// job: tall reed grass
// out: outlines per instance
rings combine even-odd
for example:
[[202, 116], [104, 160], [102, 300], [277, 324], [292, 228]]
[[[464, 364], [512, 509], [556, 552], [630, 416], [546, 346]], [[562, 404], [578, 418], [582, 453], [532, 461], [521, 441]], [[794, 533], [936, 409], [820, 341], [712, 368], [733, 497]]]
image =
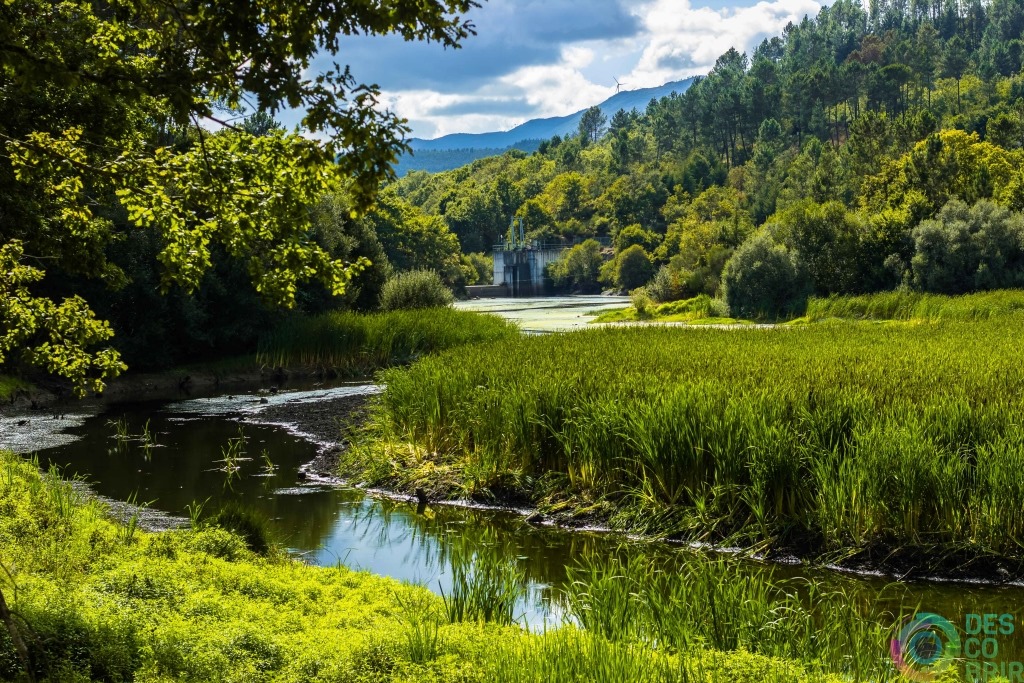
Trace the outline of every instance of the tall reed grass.
[[883, 320], [958, 320], [963, 321], [986, 320], [1024, 311], [1024, 290], [1002, 290], [955, 296], [922, 293], [905, 290], [896, 291], [856, 296], [835, 296], [827, 298], [812, 298], [808, 303], [806, 316], [809, 321], [817, 321], [833, 318]]
[[467, 344], [508, 339], [518, 336], [517, 327], [495, 316], [443, 308], [370, 314], [336, 312], [314, 317], [297, 316], [282, 323], [261, 339], [257, 358], [261, 365], [273, 367], [314, 367], [354, 376], [368, 374], [385, 367], [409, 362], [427, 353]]
[[566, 599], [569, 615], [587, 631], [613, 642], [641, 642], [667, 653], [718, 652], [743, 651], [802, 663], [805, 668], [820, 673], [840, 674], [851, 679], [880, 681], [892, 678], [893, 667], [883, 646], [902, 614], [913, 614], [913, 605], [890, 612], [873, 601], [878, 595], [863, 599], [836, 582], [828, 590], [812, 579], [778, 580], [769, 566], [750, 571], [729, 558], [679, 553], [669, 562], [634, 553], [612, 558], [584, 558], [570, 568]]
[[371, 417], [372, 425], [348, 463], [362, 460], [369, 477], [399, 485], [441, 473], [464, 484], [455, 494], [490, 489], [508, 494], [509, 481], [521, 488], [512, 492], [538, 501], [545, 495], [604, 502], [616, 527], [699, 540], [735, 539], [752, 545], [796, 540], [822, 552], [881, 545], [953, 549], [1018, 556], [1024, 553], [1024, 364], [1021, 360], [1024, 332], [1014, 317], [979, 322], [880, 327], [851, 323], [746, 331], [649, 329], [595, 330], [466, 347], [423, 359], [409, 368], [384, 372], [385, 389]]

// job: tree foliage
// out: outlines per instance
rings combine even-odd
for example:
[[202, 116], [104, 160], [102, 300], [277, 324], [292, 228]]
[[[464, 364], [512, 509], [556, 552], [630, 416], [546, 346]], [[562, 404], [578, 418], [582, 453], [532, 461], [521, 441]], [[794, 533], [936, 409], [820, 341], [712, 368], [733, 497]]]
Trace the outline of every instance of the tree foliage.
[[[457, 171], [398, 181], [396, 190], [412, 203], [455, 224], [444, 209], [475, 193], [496, 197], [500, 215], [524, 217], [529, 237], [573, 243], [592, 237], [615, 244], [615, 257], [604, 264], [603, 282], [615, 285], [618, 257], [637, 243], [649, 252], [658, 275], [650, 290], [660, 296], [722, 295], [722, 269], [740, 245], [761, 228], [790, 255], [798, 254], [813, 290], [822, 294], [878, 291], [901, 285], [927, 287], [914, 277], [915, 227], [934, 218], [953, 199], [972, 205], [986, 199], [1015, 212], [1024, 212], [1024, 42], [1024, 1], [1000, 0], [989, 3], [903, 3], [881, 0], [866, 8], [853, 0], [841, 0], [764, 41], [748, 55], [733, 49], [723, 52], [708, 75], [696, 78], [686, 90], [650, 103], [643, 111], [615, 113], [606, 132], [598, 110], [590, 110], [576, 135], [547, 141], [533, 155], [507, 155], [480, 160]], [[973, 276], [959, 285], [965, 291], [989, 285]]]
[[[339, 56], [343, 36], [397, 34], [408, 40], [429, 40], [455, 48], [473, 29], [460, 15], [476, 4], [470, 0], [430, 0], [413, 4], [272, 0], [232, 5], [229, 13], [219, 0], [152, 2], [148, 0], [65, 1], [9, 0], [0, 5], [0, 133], [0, 240], [9, 269], [23, 253], [48, 270], [45, 284], [37, 274], [17, 276], [20, 306], [42, 311], [50, 304], [37, 290], [48, 282], [73, 294], [57, 310], [89, 320], [91, 314], [83, 299], [74, 297], [73, 277], [97, 278], [114, 290], [127, 285], [128, 274], [108, 257], [109, 248], [135, 230], [150, 230], [160, 235], [160, 287], [194, 291], [213, 266], [215, 252], [243, 262], [254, 287], [269, 304], [294, 305], [301, 283], [316, 279], [338, 295], [367, 261], [337, 259], [313, 240], [312, 206], [345, 183], [355, 210], [368, 209], [381, 182], [392, 177], [390, 165], [404, 148], [404, 122], [378, 105], [378, 88], [360, 83], [348, 68], [336, 65], [311, 76], [312, 58]], [[23, 359], [72, 380], [78, 390], [98, 386], [121, 367], [115, 351], [88, 352], [82, 346], [107, 341], [106, 329], [85, 326], [62, 337], [64, 346], [41, 346]], [[264, 119], [237, 125], [231, 121], [246, 107], [271, 115], [286, 108], [303, 109], [302, 135], [284, 132]], [[65, 333], [53, 316], [35, 315], [39, 331], [59, 336]], [[13, 317], [0, 320], [7, 331], [26, 323]], [[80, 351], [85, 356], [61, 356], [57, 348]]]
[[733, 315], [751, 318], [774, 317], [786, 312], [799, 310], [808, 293], [808, 284], [798, 256], [782, 245], [775, 243], [766, 231], [754, 236], [740, 247], [724, 269], [722, 280], [724, 297]]
[[971, 207], [959, 200], [954, 200], [945, 206], [936, 218], [925, 221], [914, 229], [915, 251], [912, 261], [914, 284], [925, 291], [949, 294], [960, 294], [970, 291], [1024, 286], [1024, 216], [1014, 214], [988, 200], [982, 200]]

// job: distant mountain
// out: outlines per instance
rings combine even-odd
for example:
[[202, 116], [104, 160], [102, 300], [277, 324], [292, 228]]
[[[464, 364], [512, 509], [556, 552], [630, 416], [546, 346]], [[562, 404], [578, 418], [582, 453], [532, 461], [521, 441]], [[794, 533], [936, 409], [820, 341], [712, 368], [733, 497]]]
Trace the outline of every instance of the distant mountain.
[[403, 155], [395, 166], [396, 174], [400, 177], [413, 170], [421, 170], [434, 173], [461, 167], [481, 158], [500, 155], [512, 149], [517, 149], [527, 153], [531, 153], [537, 150], [542, 140], [521, 140], [510, 147], [500, 148], [489, 148], [485, 147], [454, 149], [418, 149], [411, 155]]
[[[581, 116], [585, 109], [568, 116], [530, 120], [507, 131], [475, 134], [460, 133], [429, 140], [415, 138], [409, 141], [414, 154], [402, 156], [396, 169], [399, 177], [413, 170], [427, 170], [433, 172], [457, 168], [479, 158], [495, 155], [514, 148], [530, 152], [535, 150], [540, 141], [549, 139], [555, 135], [564, 136], [576, 133]], [[694, 80], [690, 79], [667, 83], [661, 86], [620, 92], [598, 105], [609, 119], [620, 110], [645, 110], [651, 99], [660, 99], [674, 92], [683, 93]]]

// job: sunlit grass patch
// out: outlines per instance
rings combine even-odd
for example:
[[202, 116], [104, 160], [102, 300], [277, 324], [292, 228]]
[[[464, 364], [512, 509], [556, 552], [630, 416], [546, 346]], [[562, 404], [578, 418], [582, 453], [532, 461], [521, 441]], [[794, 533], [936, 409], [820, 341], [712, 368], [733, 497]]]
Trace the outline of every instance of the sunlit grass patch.
[[826, 298], [812, 298], [808, 303], [806, 317], [811, 322], [833, 318], [873, 320], [956, 320], [963, 321], [986, 320], [1024, 312], [1024, 290], [1001, 290], [956, 296], [948, 296], [903, 290], [858, 296], [837, 296]]
[[[711, 542], [732, 541], [755, 547], [794, 544], [811, 554], [880, 547], [1023, 556], [1024, 522], [1016, 502], [1024, 498], [1024, 424], [1024, 365], [1019, 361], [1024, 332], [1013, 315], [984, 321], [886, 324], [844, 322], [755, 330], [645, 328], [599, 329], [460, 348], [382, 374], [386, 388], [372, 414], [371, 426], [347, 463], [349, 474], [392, 486], [424, 485], [432, 467], [443, 473], [452, 495], [511, 496], [544, 505], [557, 503], [600, 511], [613, 525], [630, 530]], [[398, 452], [419, 453], [416, 464], [392, 455]]]
[[[784, 652], [771, 638], [800, 638], [775, 629], [757, 637], [742, 616], [756, 618], [761, 607], [779, 608], [788, 599], [768, 583], [750, 594], [761, 602], [741, 603], [736, 599], [749, 583], [720, 562], [699, 559], [680, 590], [690, 591], [707, 578], [715, 583], [722, 617], [718, 641], [683, 637], [705, 627], [695, 620], [704, 604], [675, 605], [679, 639], [671, 642], [654, 628], [666, 606], [678, 602], [670, 591], [661, 605], [631, 582], [619, 586], [611, 576], [621, 574], [656, 591], [661, 584], [645, 582], [646, 565], [582, 565], [573, 578], [581, 582], [565, 599], [589, 630], [566, 626], [538, 634], [510, 624], [509, 600], [522, 582], [514, 557], [490, 568], [478, 566], [471, 554], [457, 559], [465, 580], [448, 601], [418, 587], [340, 567], [311, 567], [276, 554], [264, 558], [251, 552], [240, 537], [213, 524], [163, 533], [124, 533], [122, 525], [108, 519], [103, 505], [82, 496], [52, 473], [43, 475], [33, 463], [0, 452], [0, 560], [10, 572], [0, 584], [28, 644], [37, 681], [44, 683], [97, 680], [166, 683], [170, 681], [261, 682], [349, 681], [362, 682], [446, 683], [623, 681], [748, 683], [857, 680], [856, 675], [837, 678], [826, 671], [854, 672], [848, 654], [831, 641], [808, 662], [805, 648]], [[0, 680], [23, 680], [23, 672], [5, 628], [0, 625]], [[614, 627], [616, 614], [625, 603], [637, 627], [628, 633]], [[797, 613], [786, 623], [806, 625]]]

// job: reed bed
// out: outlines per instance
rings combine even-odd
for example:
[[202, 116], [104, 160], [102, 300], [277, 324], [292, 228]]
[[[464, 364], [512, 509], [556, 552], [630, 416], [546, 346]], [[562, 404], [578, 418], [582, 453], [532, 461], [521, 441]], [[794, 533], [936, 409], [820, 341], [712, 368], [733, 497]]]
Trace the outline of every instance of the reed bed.
[[260, 365], [272, 367], [313, 367], [352, 376], [365, 375], [384, 367], [411, 362], [423, 354], [466, 344], [507, 339], [518, 336], [517, 327], [495, 316], [442, 308], [370, 314], [335, 312], [313, 317], [296, 316], [279, 325], [261, 339], [257, 358]]
[[1024, 311], [1024, 290], [1001, 290], [957, 296], [949, 296], [901, 290], [857, 296], [835, 296], [827, 298], [812, 298], [808, 303], [806, 317], [811, 322], [835, 318], [871, 320], [948, 320], [971, 321], [992, 319]]
[[821, 674], [838, 674], [849, 680], [887, 681], [896, 677], [884, 646], [901, 617], [914, 612], [916, 606], [894, 602], [892, 611], [881, 605], [879, 594], [862, 595], [836, 581], [827, 589], [812, 579], [779, 579], [768, 565], [752, 570], [726, 558], [679, 552], [670, 562], [634, 554], [619, 557], [582, 559], [570, 570], [565, 602], [574, 621], [589, 632], [612, 642], [638, 642], [670, 654], [708, 651], [729, 652], [744, 651], [780, 660], [800, 662], [805, 669]]
[[386, 388], [374, 410], [370, 427], [345, 464], [368, 480], [400, 486], [423, 486], [436, 479], [457, 483], [451, 495], [513, 495], [533, 501], [593, 501], [606, 512], [612, 525], [637, 531], [714, 542], [728, 538], [755, 546], [797, 541], [817, 553], [876, 546], [938, 548], [1021, 557], [1024, 547], [1024, 364], [1019, 360], [1024, 334], [1015, 316], [979, 322], [881, 326], [847, 323], [750, 330], [603, 329], [463, 347], [381, 374]]

